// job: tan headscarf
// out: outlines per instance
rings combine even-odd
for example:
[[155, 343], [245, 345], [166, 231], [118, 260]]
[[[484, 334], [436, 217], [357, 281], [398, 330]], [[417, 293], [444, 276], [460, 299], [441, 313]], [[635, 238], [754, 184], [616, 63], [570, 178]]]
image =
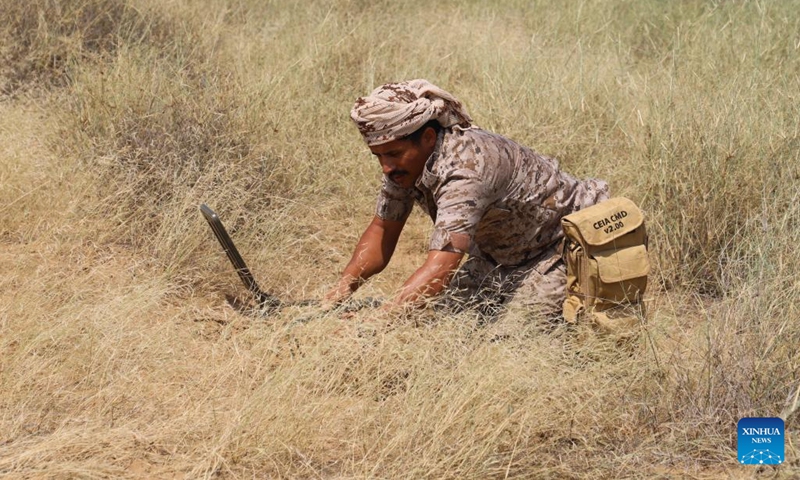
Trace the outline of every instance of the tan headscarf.
[[444, 128], [456, 125], [470, 127], [472, 120], [461, 103], [453, 95], [423, 79], [418, 79], [396, 83], [386, 84], [376, 89], [368, 96], [358, 98], [351, 111], [351, 117], [369, 146], [379, 145], [407, 136], [421, 127], [430, 120], [437, 120]]

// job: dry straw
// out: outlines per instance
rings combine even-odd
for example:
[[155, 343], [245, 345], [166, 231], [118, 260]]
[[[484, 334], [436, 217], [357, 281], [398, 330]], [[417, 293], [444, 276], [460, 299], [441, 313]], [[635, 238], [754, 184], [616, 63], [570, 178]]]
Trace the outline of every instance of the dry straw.
[[[20, 2], [0, 0], [0, 214], [0, 476], [15, 478], [264, 478], [493, 478], [726, 477], [753, 473], [735, 463], [735, 427], [738, 417], [782, 415], [786, 421], [789, 456], [776, 475], [798, 475], [797, 416], [800, 349], [798, 264], [800, 159], [800, 7], [797, 2], [404, 2], [361, 2], [80, 0]], [[546, 326], [516, 311], [489, 325], [471, 313], [447, 314], [431, 310], [409, 321], [364, 309], [348, 320], [300, 306], [265, 319], [243, 315], [226, 304], [224, 294], [247, 297], [196, 209], [206, 201], [220, 213], [262, 286], [285, 298], [314, 298], [331, 286], [372, 214], [380, 173], [346, 116], [351, 102], [381, 83], [422, 76], [462, 98], [477, 123], [555, 157], [572, 173], [609, 179], [615, 194], [630, 196], [646, 211], [654, 267], [648, 317], [635, 341], [623, 344], [580, 327]], [[389, 269], [367, 287], [363, 295], [389, 296], [424, 257], [431, 222], [415, 212]]]

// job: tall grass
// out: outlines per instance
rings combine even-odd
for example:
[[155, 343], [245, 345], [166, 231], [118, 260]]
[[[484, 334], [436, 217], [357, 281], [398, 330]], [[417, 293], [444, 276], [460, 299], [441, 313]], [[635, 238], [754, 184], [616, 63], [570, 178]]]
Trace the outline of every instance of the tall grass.
[[[800, 173], [800, 16], [797, 2], [436, 2], [288, 1], [0, 0], [6, 22], [0, 28], [0, 146], [0, 209], [5, 217], [0, 232], [0, 474], [19, 477], [531, 477], [567, 478], [748, 475], [735, 461], [735, 422], [743, 416], [787, 416], [788, 460], [775, 473], [797, 475], [797, 414], [791, 396], [800, 386], [800, 329], [797, 325]], [[432, 311], [385, 329], [380, 314], [366, 310], [347, 320], [331, 314], [300, 324], [315, 309], [295, 307], [266, 319], [243, 316], [225, 303], [223, 293], [244, 295], [196, 209], [204, 201], [219, 211], [262, 285], [285, 297], [314, 297], [331, 285], [372, 213], [380, 173], [347, 116], [352, 100], [384, 82], [422, 76], [462, 98], [477, 123], [558, 158], [567, 172], [608, 179], [615, 194], [633, 197], [647, 212], [653, 265], [650, 313], [637, 344], [625, 347], [582, 328], [543, 333], [511, 314], [487, 328], [467, 314], [450, 318]], [[367, 294], [388, 296], [424, 257], [430, 222], [415, 213], [390, 268], [368, 286]], [[496, 342], [495, 327], [512, 334]]]

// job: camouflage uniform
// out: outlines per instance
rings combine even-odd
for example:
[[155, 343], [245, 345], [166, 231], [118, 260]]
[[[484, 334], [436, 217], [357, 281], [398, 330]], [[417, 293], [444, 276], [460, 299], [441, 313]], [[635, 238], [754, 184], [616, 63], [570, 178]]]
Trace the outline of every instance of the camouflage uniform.
[[[401, 221], [406, 219], [415, 203], [430, 215], [435, 225], [428, 249], [468, 253], [469, 257], [456, 274], [447, 291], [448, 297], [471, 304], [477, 301], [506, 302], [510, 300], [547, 315], [559, 315], [564, 298], [565, 270], [556, 246], [563, 235], [559, 220], [565, 215], [608, 198], [608, 186], [605, 181], [593, 179], [581, 181], [561, 171], [556, 160], [539, 154], [504, 137], [478, 128], [455, 125], [440, 131], [436, 146], [414, 188], [404, 189], [385, 177], [378, 199], [376, 213], [381, 219]], [[466, 251], [456, 247], [469, 244]]]

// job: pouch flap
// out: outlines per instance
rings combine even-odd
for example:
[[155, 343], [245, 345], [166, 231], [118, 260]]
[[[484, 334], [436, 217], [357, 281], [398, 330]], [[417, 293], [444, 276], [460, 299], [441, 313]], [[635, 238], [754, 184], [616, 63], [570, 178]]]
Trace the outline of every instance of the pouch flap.
[[647, 248], [643, 245], [640, 245], [618, 250], [611, 249], [595, 253], [594, 255], [601, 280], [605, 283], [613, 283], [647, 276], [649, 272], [649, 263], [647, 255]]
[[579, 231], [581, 236], [587, 244], [594, 246], [606, 244], [638, 228], [644, 222], [644, 217], [640, 209], [629, 199], [622, 197], [617, 197], [602, 202], [566, 216], [562, 218], [562, 226], [566, 233], [570, 225]]

